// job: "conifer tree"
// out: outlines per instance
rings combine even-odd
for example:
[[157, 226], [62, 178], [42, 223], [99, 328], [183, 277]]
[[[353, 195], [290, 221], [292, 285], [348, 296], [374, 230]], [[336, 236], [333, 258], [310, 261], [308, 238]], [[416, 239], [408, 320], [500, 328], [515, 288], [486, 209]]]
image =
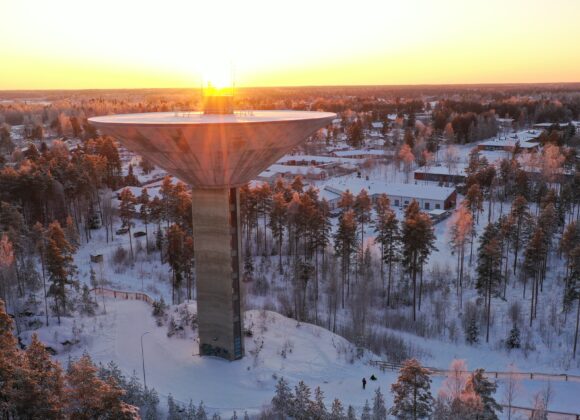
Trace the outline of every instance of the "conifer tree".
[[172, 270], [172, 304], [179, 303], [180, 299], [186, 261], [185, 242], [185, 235], [179, 224], [172, 224], [167, 232], [167, 242], [168, 246], [167, 250], [168, 262]]
[[311, 414], [313, 419], [322, 420], [326, 419], [327, 415], [328, 415], [326, 407], [324, 403], [324, 394], [320, 387], [316, 387], [314, 394], [314, 400], [311, 407]]
[[468, 322], [468, 325], [466, 333], [466, 342], [471, 345], [478, 343], [479, 339], [479, 329], [475, 317], [471, 317]]
[[365, 404], [362, 411], [361, 416], [361, 420], [372, 420], [372, 415], [371, 408], [369, 404], [368, 400], [365, 400]]
[[20, 385], [18, 393], [15, 399], [17, 407], [16, 411], [20, 418], [30, 418], [59, 419], [63, 417], [64, 385], [61, 366], [51, 359], [43, 344], [39, 341], [37, 335], [33, 334], [31, 342], [24, 353], [23, 362], [20, 378]]
[[522, 240], [522, 234], [525, 224], [529, 221], [528, 204], [525, 198], [521, 196], [516, 197], [512, 203], [510, 212], [510, 216], [514, 223], [513, 246], [514, 244], [514, 254], [513, 273], [516, 274], [518, 255]]
[[338, 228], [334, 236], [334, 241], [335, 253], [341, 259], [342, 279], [342, 306], [344, 309], [345, 293], [345, 282], [347, 287], [347, 294], [349, 294], [350, 288], [350, 284], [349, 277], [351, 260], [353, 255], [356, 250], [357, 241], [356, 234], [356, 225], [354, 211], [352, 210], [348, 210], [340, 215]]
[[360, 244], [361, 248], [364, 247], [364, 233], [365, 225], [369, 223], [371, 219], [371, 215], [372, 203], [370, 198], [366, 190], [362, 189], [355, 199], [354, 205], [354, 209], [357, 223], [361, 234], [361, 240]]
[[276, 385], [276, 389], [275, 394], [272, 400], [272, 407], [277, 414], [286, 416], [291, 415], [294, 397], [294, 396], [287, 381], [283, 378], [280, 378]]
[[347, 189], [346, 191], [342, 193], [339, 200], [337, 205], [341, 210], [343, 213], [354, 208], [355, 199], [352, 193]]
[[458, 263], [457, 264], [457, 271], [458, 273], [456, 285], [456, 292], [459, 297], [460, 307], [462, 306], [463, 277], [464, 269], [465, 245], [472, 235], [473, 225], [473, 219], [472, 215], [466, 207], [462, 205], [455, 213], [452, 219], [450, 219], [450, 246], [457, 254]]
[[430, 387], [431, 382], [430, 373], [427, 369], [422, 367], [416, 359], [409, 359], [404, 362], [399, 374], [397, 381], [390, 387], [393, 394], [393, 406], [390, 410], [390, 413], [398, 418], [412, 419], [415, 420], [429, 417], [431, 413], [433, 404], [433, 398], [431, 394]]
[[10, 414], [14, 412], [15, 406], [13, 399], [15, 391], [14, 387], [16, 386], [19, 367], [22, 363], [22, 359], [17, 348], [17, 342], [12, 332], [13, 322], [9, 315], [6, 313], [4, 301], [0, 300], [0, 414], [5, 418], [9, 418]]
[[375, 394], [373, 400], [372, 416], [372, 420], [386, 420], [387, 416], [387, 410], [385, 404], [385, 400], [379, 386], [375, 391]]
[[299, 381], [299, 383], [295, 386], [295, 390], [294, 397], [292, 403], [292, 411], [291, 415], [298, 419], [306, 419], [310, 417], [310, 409], [312, 403], [310, 399], [311, 395], [311, 390], [303, 381]]
[[347, 420], [357, 420], [356, 412], [353, 406], [351, 405], [349, 405], [347, 409]]
[[485, 375], [485, 370], [480, 368], [471, 373], [468, 377], [465, 387], [465, 392], [474, 392], [480, 399], [483, 407], [482, 414], [479, 418], [486, 420], [498, 420], [498, 414], [503, 411], [501, 404], [497, 403], [493, 396], [497, 389], [497, 384], [489, 380]]
[[278, 245], [279, 269], [280, 274], [283, 274], [282, 257], [282, 252], [283, 236], [286, 223], [286, 203], [283, 192], [277, 192], [273, 197], [269, 215], [269, 227], [273, 235], [277, 240]]
[[59, 325], [60, 323], [60, 315], [66, 313], [68, 302], [67, 285], [75, 284], [72, 278], [76, 272], [76, 267], [73, 262], [73, 253], [74, 249], [66, 239], [63, 231], [59, 223], [56, 221], [49, 225], [47, 232], [46, 267], [50, 283], [48, 295], [53, 297], [55, 302], [54, 306], [57, 313]]
[[378, 198], [375, 208], [377, 214], [377, 218], [375, 222], [375, 231], [376, 235], [375, 239], [381, 246], [381, 276], [383, 280], [383, 289], [384, 287], [384, 280], [382, 267], [383, 263], [387, 265], [387, 307], [390, 307], [390, 299], [391, 293], [393, 265], [400, 261], [401, 255], [401, 235], [398, 221], [395, 213], [390, 207], [388, 198], [384, 195]]
[[91, 420], [97, 418], [109, 418], [133, 420], [137, 418], [135, 407], [128, 405], [120, 400], [124, 392], [112, 378], [106, 381], [99, 379], [96, 374], [97, 370], [88, 355], [83, 355], [78, 361], [72, 363], [66, 376], [67, 411], [67, 415], [73, 418], [81, 420]]
[[506, 341], [506, 345], [508, 349], [516, 349], [521, 347], [520, 337], [520, 333], [519, 328], [515, 324], [512, 329], [510, 331], [508, 339]]
[[524, 256], [524, 262], [523, 266], [524, 270], [523, 274], [525, 279], [524, 286], [524, 297], [525, 295], [525, 286], [529, 277], [532, 281], [531, 287], [532, 289], [532, 294], [530, 302], [530, 328], [532, 325], [533, 320], [535, 317], [535, 312], [539, 296], [540, 278], [542, 268], [547, 252], [546, 241], [544, 231], [539, 225], [535, 230], [525, 249]]
[[119, 198], [120, 200], [119, 211], [119, 215], [122, 221], [123, 225], [127, 227], [129, 236], [130, 244], [131, 258], [134, 262], [134, 256], [132, 244], [132, 236], [131, 229], [133, 216], [134, 218], [135, 210], [136, 198], [129, 188], [126, 188], [121, 191]]
[[501, 268], [502, 259], [501, 246], [499, 240], [498, 226], [494, 223], [489, 223], [486, 227], [482, 236], [478, 253], [477, 278], [476, 287], [480, 295], [485, 296], [486, 316], [486, 342], [489, 342], [489, 336], [491, 313], [491, 301], [492, 295], [499, 295], [498, 289], [501, 284], [502, 273]]
[[336, 399], [334, 399], [332, 403], [330, 415], [328, 416], [329, 420], [346, 420], [346, 416], [345, 415], [343, 406], [340, 400]]
[[420, 211], [417, 201], [414, 199], [405, 211], [405, 218], [402, 229], [402, 245], [403, 265], [411, 277], [413, 288], [413, 321], [416, 321], [417, 297], [417, 275], [430, 254], [435, 248], [433, 244], [435, 239], [431, 220], [428, 215]]
[[139, 197], [138, 201], [140, 204], [140, 217], [143, 222], [145, 226], [146, 251], [147, 256], [149, 253], [148, 229], [148, 225], [150, 222], [151, 213], [150, 204], [150, 199], [147, 188], [143, 188]]

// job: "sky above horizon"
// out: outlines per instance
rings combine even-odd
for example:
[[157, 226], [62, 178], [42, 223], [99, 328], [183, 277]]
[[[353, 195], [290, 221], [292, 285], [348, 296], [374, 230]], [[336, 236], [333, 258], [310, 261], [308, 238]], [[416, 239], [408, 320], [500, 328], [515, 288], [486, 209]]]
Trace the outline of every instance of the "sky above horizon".
[[2, 15], [0, 33], [0, 89], [45, 89], [198, 87], [209, 80], [218, 85], [234, 80], [238, 86], [507, 83], [580, 82], [580, 0], [490, 0], [477, 2], [461, 0], [361, 0], [348, 2], [320, 0], [267, 1], [257, 0], [230, 1], [216, 0], [196, 1], [102, 0], [90, 3], [68, 0], [0, 0]]

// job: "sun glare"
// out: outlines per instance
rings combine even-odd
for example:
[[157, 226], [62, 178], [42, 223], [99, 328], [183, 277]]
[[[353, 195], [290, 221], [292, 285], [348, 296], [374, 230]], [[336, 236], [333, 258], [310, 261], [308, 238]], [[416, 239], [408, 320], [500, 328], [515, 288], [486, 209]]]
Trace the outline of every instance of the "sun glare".
[[205, 96], [229, 96], [233, 95], [234, 82], [232, 66], [230, 63], [213, 63], [210, 65], [206, 65], [202, 70], [202, 86]]

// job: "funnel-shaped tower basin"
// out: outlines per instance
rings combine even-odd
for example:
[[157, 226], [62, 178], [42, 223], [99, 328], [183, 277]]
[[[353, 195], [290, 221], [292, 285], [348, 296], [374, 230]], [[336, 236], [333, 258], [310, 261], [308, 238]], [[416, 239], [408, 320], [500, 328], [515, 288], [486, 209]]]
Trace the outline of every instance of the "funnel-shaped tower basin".
[[193, 229], [198, 310], [199, 354], [216, 356], [232, 360], [244, 357], [241, 287], [241, 236], [238, 187], [248, 182], [319, 129], [329, 124], [337, 116], [332, 113], [300, 111], [242, 111], [231, 114], [177, 113], [173, 112], [113, 115], [90, 118], [89, 122], [102, 132], [118, 139], [128, 148], [192, 186], [193, 214]]

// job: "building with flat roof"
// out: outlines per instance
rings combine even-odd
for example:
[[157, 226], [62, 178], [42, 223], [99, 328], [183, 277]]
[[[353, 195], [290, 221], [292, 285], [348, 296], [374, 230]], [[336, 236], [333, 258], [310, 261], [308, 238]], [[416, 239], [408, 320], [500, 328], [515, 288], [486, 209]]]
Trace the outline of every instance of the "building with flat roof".
[[404, 208], [411, 203], [412, 200], [416, 200], [419, 204], [420, 208], [427, 211], [435, 209], [439, 209], [446, 210], [455, 208], [457, 197], [457, 193], [455, 188], [426, 185], [408, 184], [399, 184], [387, 183], [383, 181], [369, 181], [358, 179], [338, 180], [333, 180], [320, 189], [320, 197], [327, 200], [331, 209], [335, 209], [342, 194], [348, 190], [354, 195], [358, 195], [364, 188], [374, 201], [382, 194], [386, 194], [390, 200], [393, 207]]
[[468, 165], [464, 163], [456, 163], [452, 166], [440, 165], [426, 167], [426, 166], [421, 167], [414, 171], [414, 179], [417, 181], [428, 181], [446, 184], [459, 184], [465, 182], [467, 176], [465, 171]]

